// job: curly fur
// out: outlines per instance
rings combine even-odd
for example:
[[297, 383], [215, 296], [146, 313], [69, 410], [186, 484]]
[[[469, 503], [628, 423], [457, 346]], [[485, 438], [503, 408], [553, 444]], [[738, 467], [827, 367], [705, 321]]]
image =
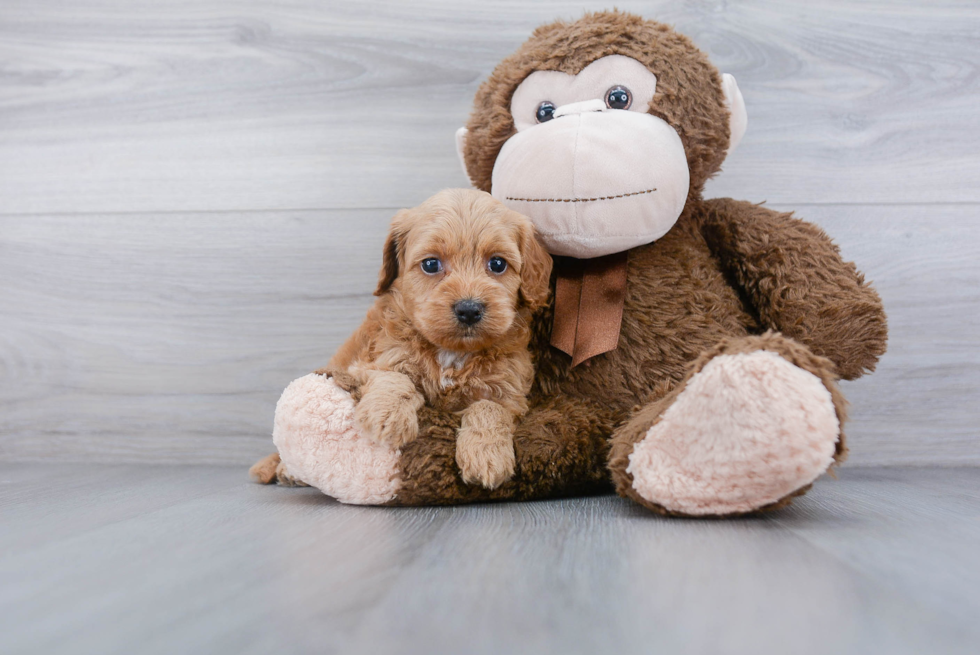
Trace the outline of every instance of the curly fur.
[[[463, 420], [456, 456], [468, 482], [494, 487], [513, 474], [513, 449], [510, 438], [515, 418], [527, 412], [526, 398], [533, 378], [533, 367], [527, 347], [530, 337], [529, 320], [532, 312], [547, 303], [551, 258], [538, 243], [529, 219], [510, 210], [484, 192], [472, 190], [447, 190], [434, 196], [417, 208], [398, 212], [385, 243], [376, 301], [363, 323], [328, 364], [331, 370], [346, 370], [361, 388], [354, 419], [361, 432], [399, 449], [418, 436], [417, 412], [424, 404], [443, 411], [462, 412]], [[463, 299], [477, 299], [485, 305], [484, 318], [473, 327], [459, 323], [452, 307]], [[423, 273], [419, 263], [435, 256], [445, 268], [438, 274]], [[500, 275], [489, 271], [486, 263], [493, 256], [502, 257], [509, 265]]]
[[576, 74], [599, 57], [622, 54], [644, 63], [657, 77], [657, 92], [650, 104], [649, 112], [662, 118], [678, 131], [685, 148], [691, 173], [690, 198], [699, 198], [705, 181], [719, 171], [729, 144], [729, 114], [721, 87], [721, 75], [689, 38], [672, 30], [669, 26], [619, 11], [591, 13], [572, 23], [559, 21], [538, 28], [516, 52], [502, 61], [476, 93], [474, 110], [467, 125], [468, 133], [464, 156], [471, 180], [477, 188], [490, 192], [493, 166], [503, 143], [517, 132], [509, 109], [514, 91], [531, 72], [547, 70]]
[[[682, 215], [662, 239], [627, 251], [627, 287], [618, 347], [572, 368], [570, 357], [550, 346], [553, 310], [550, 303], [527, 313], [531, 355], [537, 370], [527, 398], [528, 410], [514, 425], [514, 476], [492, 489], [465, 483], [456, 466], [456, 438], [460, 417], [429, 405], [418, 413], [419, 438], [402, 446], [398, 462], [401, 486], [388, 504], [413, 505], [541, 498], [599, 492], [612, 488], [653, 510], [667, 514], [691, 514], [678, 506], [667, 507], [640, 495], [628, 470], [630, 454], [676, 401], [692, 378], [716, 357], [765, 350], [819, 380], [829, 395], [839, 427], [845, 417], [845, 402], [835, 383], [840, 376], [850, 380], [872, 370], [885, 349], [888, 328], [879, 296], [822, 230], [787, 214], [733, 199], [703, 200], [704, 182], [719, 170], [729, 144], [728, 115], [719, 73], [687, 38], [658, 23], [620, 12], [605, 12], [540, 27], [514, 54], [503, 61], [478, 91], [463, 155], [475, 186], [489, 191], [493, 166], [502, 145], [515, 131], [509, 108], [514, 89], [534, 70], [555, 70], [573, 74], [600, 57], [618, 53], [642, 61], [658, 77], [657, 92], [648, 110], [667, 121], [682, 136], [691, 174], [690, 192]], [[812, 479], [801, 479], [780, 498], [741, 508], [745, 511], [779, 508], [808, 489]], [[398, 236], [391, 242], [382, 285], [393, 284], [397, 271]], [[846, 453], [844, 434], [830, 434], [831, 457], [839, 463]], [[341, 376], [334, 379], [358, 398], [358, 382]], [[352, 338], [352, 349], [360, 348], [363, 336]]]
[[[705, 180], [719, 171], [729, 143], [728, 115], [720, 75], [693, 43], [667, 26], [615, 10], [588, 15], [572, 23], [559, 21], [539, 28], [515, 53], [502, 61], [477, 93], [463, 156], [475, 186], [489, 191], [492, 169], [501, 146], [515, 131], [509, 108], [514, 89], [534, 70], [555, 70], [574, 74], [599, 57], [618, 53], [639, 60], [658, 76], [657, 92], [648, 111], [666, 120], [682, 137], [692, 175], [687, 206], [674, 228], [658, 241], [628, 251], [628, 284], [618, 348], [572, 369], [569, 356], [549, 346], [553, 309], [547, 306], [534, 318], [531, 351], [537, 355], [537, 372], [529, 399], [530, 411], [516, 427], [517, 476], [491, 493], [462, 485], [449, 466], [452, 449], [446, 441], [448, 417], [425, 416], [421, 432], [434, 438], [414, 441], [401, 455], [404, 482], [393, 504], [455, 503], [480, 500], [535, 498], [600, 490], [613, 481], [618, 491], [655, 510], [671, 512], [632, 493], [627, 458], [638, 435], [646, 433], [683, 387], [683, 383], [710, 359], [735, 348], [767, 348], [821, 379], [830, 392], [841, 424], [845, 416], [845, 403], [834, 382], [840, 376], [850, 380], [872, 370], [885, 349], [887, 326], [880, 298], [822, 230], [784, 213], [732, 199], [702, 200]], [[810, 486], [806, 484], [760, 510], [780, 507]], [[836, 442], [835, 461], [842, 461], [847, 449], [842, 431]]]

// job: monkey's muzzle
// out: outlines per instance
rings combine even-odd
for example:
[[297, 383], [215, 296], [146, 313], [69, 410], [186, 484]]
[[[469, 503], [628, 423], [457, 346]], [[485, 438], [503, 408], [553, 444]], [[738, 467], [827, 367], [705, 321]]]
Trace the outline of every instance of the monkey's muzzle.
[[524, 129], [508, 139], [500, 151], [492, 173], [492, 195], [516, 211], [531, 217], [549, 253], [580, 258], [591, 258], [619, 252], [651, 242], [663, 236], [675, 224], [686, 202], [690, 179], [685, 151], [677, 131], [662, 119], [649, 114], [629, 111], [607, 110], [601, 101], [591, 100], [557, 107], [552, 120]]

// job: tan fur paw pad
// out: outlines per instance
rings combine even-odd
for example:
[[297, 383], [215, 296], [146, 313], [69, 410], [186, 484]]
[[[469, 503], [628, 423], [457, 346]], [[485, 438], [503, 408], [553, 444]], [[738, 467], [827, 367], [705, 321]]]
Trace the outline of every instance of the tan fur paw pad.
[[478, 484], [489, 489], [494, 489], [514, 476], [516, 461], [512, 440], [508, 438], [493, 437], [489, 438], [475, 431], [460, 428], [457, 438], [456, 459], [463, 481], [468, 484]]
[[362, 434], [393, 448], [399, 448], [417, 438], [419, 429], [417, 415], [417, 407], [413, 404], [395, 397], [369, 393], [364, 395], [354, 411], [355, 424]]

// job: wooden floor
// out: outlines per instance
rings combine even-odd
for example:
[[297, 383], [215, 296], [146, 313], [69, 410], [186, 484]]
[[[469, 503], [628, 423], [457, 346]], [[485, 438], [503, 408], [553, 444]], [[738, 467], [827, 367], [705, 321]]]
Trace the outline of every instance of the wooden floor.
[[791, 508], [762, 518], [734, 521], [664, 520], [617, 496], [531, 503], [419, 509], [361, 508], [341, 505], [312, 490], [250, 485], [242, 468], [0, 464], [0, 653], [420, 653], [753, 653], [976, 653], [980, 643], [980, 471], [973, 469], [844, 468], [839, 480], [825, 479]]

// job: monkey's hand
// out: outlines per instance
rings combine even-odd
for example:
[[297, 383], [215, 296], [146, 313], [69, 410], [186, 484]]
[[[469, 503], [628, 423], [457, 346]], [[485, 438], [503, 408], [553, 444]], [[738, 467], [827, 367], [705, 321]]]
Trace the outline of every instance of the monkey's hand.
[[832, 360], [842, 378], [853, 379], [874, 368], [887, 345], [887, 322], [880, 298], [852, 263], [843, 260], [837, 247], [820, 228], [787, 214], [742, 201], [713, 198], [705, 203], [707, 211], [703, 218], [702, 231], [709, 245], [754, 307], [763, 327], [778, 331], [806, 345], [816, 354]]

